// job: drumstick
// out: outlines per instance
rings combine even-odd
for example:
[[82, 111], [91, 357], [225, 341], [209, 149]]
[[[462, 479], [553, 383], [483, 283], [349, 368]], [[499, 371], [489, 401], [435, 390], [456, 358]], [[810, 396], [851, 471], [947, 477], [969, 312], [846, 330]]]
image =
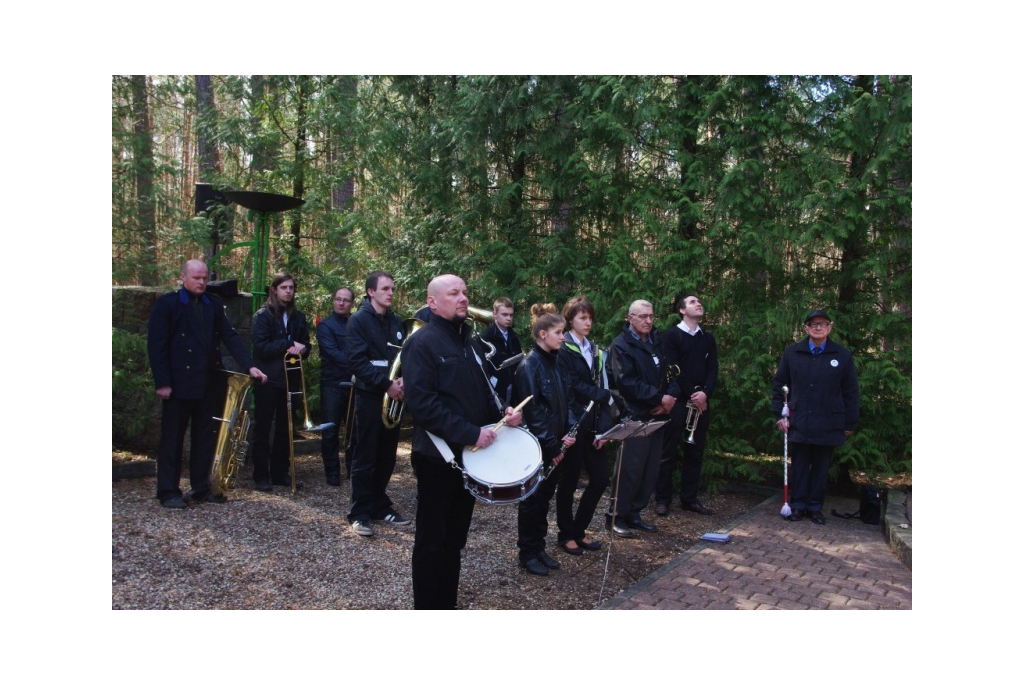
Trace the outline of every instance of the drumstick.
[[[530, 400], [532, 400], [533, 395], [530, 395], [521, 402], [513, 409], [512, 414], [520, 412]], [[495, 432], [504, 425], [511, 414], [504, 416], [493, 428]], [[480, 448], [475, 445], [471, 448], [471, 452], [476, 452]]]

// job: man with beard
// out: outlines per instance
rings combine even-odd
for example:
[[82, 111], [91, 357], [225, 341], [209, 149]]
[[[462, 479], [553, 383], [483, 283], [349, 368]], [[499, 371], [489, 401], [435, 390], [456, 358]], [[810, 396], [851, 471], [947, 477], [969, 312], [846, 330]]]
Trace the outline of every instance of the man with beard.
[[461, 473], [448, 462], [452, 460], [461, 465], [461, 454], [465, 446], [488, 447], [498, 435], [488, 426], [508, 415], [507, 425], [518, 426], [523, 415], [501, 407], [487, 380], [482, 360], [473, 343], [471, 326], [466, 323], [469, 299], [465, 282], [458, 276], [448, 274], [434, 278], [428, 286], [427, 299], [431, 314], [429, 323], [409, 340], [402, 353], [408, 408], [413, 418], [412, 464], [417, 478], [417, 524], [412, 560], [414, 609], [456, 609], [462, 550], [466, 545], [475, 499], [465, 488]]
[[[345, 345], [346, 327], [354, 300], [353, 290], [343, 286], [334, 293], [332, 314], [317, 325], [316, 334], [320, 350], [321, 368], [321, 420], [334, 424], [323, 430], [321, 438], [321, 450], [327, 485], [340, 487], [341, 473], [339, 454], [339, 443], [340, 427], [344, 419], [346, 436], [350, 435], [352, 427], [348, 411], [352, 390], [352, 377]], [[345, 451], [346, 474], [351, 474], [351, 448], [346, 444]]]
[[386, 490], [395, 467], [400, 425], [389, 429], [383, 424], [382, 407], [385, 394], [395, 400], [405, 400], [403, 378], [389, 379], [389, 370], [403, 343], [404, 327], [402, 319], [391, 310], [394, 296], [394, 279], [387, 271], [373, 271], [366, 279], [365, 295], [359, 309], [349, 320], [346, 333], [350, 367], [355, 377], [355, 424], [356, 432], [353, 449], [351, 478], [352, 488], [351, 508], [348, 517], [354, 532], [365, 537], [373, 536], [371, 520], [384, 521], [394, 525], [406, 525], [412, 522], [395, 510]]
[[[256, 490], [270, 491], [273, 485], [291, 488], [290, 465], [290, 443], [287, 396], [284, 364], [285, 354], [306, 359], [310, 353], [310, 335], [304, 314], [295, 307], [296, 284], [293, 277], [286, 273], [278, 273], [273, 278], [265, 305], [253, 316], [251, 332], [253, 352], [261, 369], [267, 375], [268, 383], [255, 389], [255, 423], [253, 431], [253, 474]], [[273, 441], [271, 445], [271, 428], [273, 424]]]
[[[149, 318], [147, 345], [156, 391], [162, 406], [161, 434], [157, 464], [157, 497], [163, 507], [185, 509], [189, 501], [222, 503], [227, 501], [226, 496], [211, 494], [209, 480], [217, 433], [213, 417], [221, 412], [225, 389], [220, 347], [223, 342], [237, 363], [264, 383], [268, 380], [251, 358], [240, 338], [225, 317], [223, 303], [215, 296], [206, 294], [209, 272], [206, 264], [198, 260], [188, 260], [181, 269], [182, 287], [179, 291], [161, 296], [154, 305]], [[191, 424], [190, 475], [191, 490], [183, 496], [180, 489], [184, 435]]]

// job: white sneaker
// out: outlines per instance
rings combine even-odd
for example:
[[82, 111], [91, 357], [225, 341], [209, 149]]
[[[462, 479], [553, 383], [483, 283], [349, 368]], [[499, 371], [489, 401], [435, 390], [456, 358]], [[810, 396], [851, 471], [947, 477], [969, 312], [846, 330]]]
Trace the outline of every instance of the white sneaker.
[[368, 537], [373, 535], [373, 530], [369, 523], [361, 520], [357, 520], [351, 523], [354, 532], [361, 536]]

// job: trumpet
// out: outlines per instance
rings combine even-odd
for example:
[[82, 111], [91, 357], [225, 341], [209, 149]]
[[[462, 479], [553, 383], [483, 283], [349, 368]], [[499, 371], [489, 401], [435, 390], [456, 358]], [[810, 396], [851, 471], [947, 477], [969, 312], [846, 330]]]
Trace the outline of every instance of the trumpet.
[[[385, 428], [389, 430], [393, 429], [400, 424], [404, 407], [404, 400], [395, 400], [385, 393], [382, 403], [382, 421]], [[414, 318], [404, 319], [404, 327], [402, 347], [413, 334], [425, 325], [424, 321]], [[393, 382], [400, 376], [401, 366], [401, 348], [393, 361], [389, 371], [388, 379]]]
[[[685, 440], [688, 444], [695, 444], [694, 436], [702, 411], [690, 400], [686, 404], [687, 412], [685, 426], [685, 430], [689, 432]], [[694, 392], [701, 390], [701, 386], [694, 386]]]

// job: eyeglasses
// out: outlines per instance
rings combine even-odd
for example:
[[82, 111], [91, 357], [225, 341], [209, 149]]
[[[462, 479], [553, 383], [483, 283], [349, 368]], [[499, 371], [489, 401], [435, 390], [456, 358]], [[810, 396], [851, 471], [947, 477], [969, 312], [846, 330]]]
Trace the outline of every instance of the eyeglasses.
[[630, 314], [631, 317], [637, 318], [643, 320], [653, 320], [654, 316], [653, 314]]
[[827, 328], [831, 326], [831, 323], [827, 322], [815, 322], [806, 324], [807, 328], [814, 329], [823, 328]]

